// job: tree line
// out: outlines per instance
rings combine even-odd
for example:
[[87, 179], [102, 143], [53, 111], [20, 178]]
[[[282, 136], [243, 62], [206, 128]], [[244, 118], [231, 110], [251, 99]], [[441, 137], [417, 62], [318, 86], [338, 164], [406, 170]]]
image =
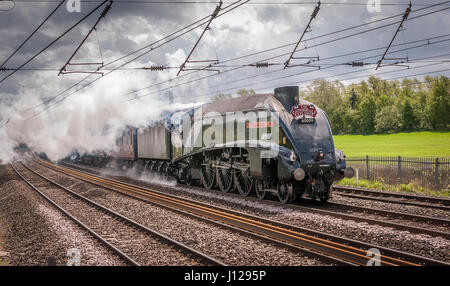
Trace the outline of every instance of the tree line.
[[450, 126], [450, 82], [447, 76], [436, 77], [426, 76], [422, 82], [416, 79], [404, 79], [400, 81], [390, 81], [371, 76], [366, 81], [346, 86], [340, 81], [333, 81], [317, 80], [307, 87], [306, 91], [301, 92], [300, 96], [322, 108], [328, 115], [334, 134], [362, 134], [385, 133], [403, 131], [436, 130], [448, 130]]
[[[447, 76], [435, 77], [427, 76], [421, 82], [417, 79], [389, 80], [383, 80], [372, 75], [366, 80], [346, 86], [340, 81], [315, 80], [304, 90], [300, 91], [300, 97], [317, 105], [327, 113], [334, 134], [363, 134], [386, 133], [402, 131], [445, 130], [450, 130], [450, 82]], [[242, 89], [237, 92], [237, 96], [247, 96], [256, 94], [253, 90]], [[233, 97], [229, 94], [217, 94], [212, 101]]]

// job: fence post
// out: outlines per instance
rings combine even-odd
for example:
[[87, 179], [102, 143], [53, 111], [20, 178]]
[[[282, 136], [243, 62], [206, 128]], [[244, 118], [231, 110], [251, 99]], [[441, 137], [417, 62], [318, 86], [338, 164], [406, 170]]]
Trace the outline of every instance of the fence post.
[[439, 158], [436, 158], [435, 161], [435, 182], [437, 188], [439, 185]]
[[400, 185], [402, 183], [402, 179], [401, 166], [401, 156], [398, 156], [398, 173], [399, 181]]
[[360, 169], [356, 168], [356, 181], [358, 187], [359, 185], [359, 170]]
[[366, 176], [368, 181], [370, 176], [369, 167], [369, 157], [370, 156], [366, 155]]

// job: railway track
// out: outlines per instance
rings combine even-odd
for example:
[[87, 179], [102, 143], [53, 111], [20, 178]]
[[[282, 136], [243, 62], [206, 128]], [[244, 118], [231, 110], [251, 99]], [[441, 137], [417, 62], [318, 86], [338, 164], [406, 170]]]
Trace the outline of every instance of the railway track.
[[[291, 226], [280, 222], [266, 219], [232, 210], [210, 205], [164, 193], [154, 190], [94, 175], [81, 171], [53, 164], [40, 160], [41, 164], [49, 168], [77, 179], [156, 205], [193, 217], [207, 221], [211, 223], [225, 227], [280, 245], [298, 250], [310, 255], [321, 258], [338, 265], [365, 265], [372, 260], [384, 265], [402, 265], [406, 266], [427, 265], [448, 265], [447, 263], [399, 251], [362, 242], [304, 228]], [[370, 252], [375, 248], [380, 252], [380, 258], [372, 257]]]
[[154, 261], [160, 250], [164, 248], [167, 261], [172, 261], [170, 265], [176, 265], [179, 259], [183, 259], [199, 265], [208, 265], [225, 266], [224, 263], [149, 228], [140, 224], [69, 189], [48, 178], [27, 166], [22, 163], [21, 171], [11, 163], [11, 165], [14, 171], [32, 188], [59, 210], [96, 238], [99, 241], [121, 258], [128, 264], [134, 266], [146, 265], [149, 261]]
[[355, 187], [334, 185], [333, 188], [333, 193], [336, 194], [348, 197], [360, 199], [370, 200], [400, 204], [423, 207], [428, 208], [445, 210], [450, 211], [450, 199], [444, 198], [425, 196], [406, 194], [390, 192], [381, 191], [377, 190], [365, 189]]
[[[313, 213], [330, 216], [347, 220], [352, 220], [358, 222], [364, 222], [406, 231], [417, 234], [424, 234], [436, 237], [442, 237], [450, 240], [450, 233], [442, 231], [434, 230], [429, 228], [429, 224], [443, 228], [450, 226], [450, 220], [427, 216], [393, 211], [374, 208], [369, 208], [361, 206], [349, 205], [341, 203], [329, 202], [325, 204], [305, 199], [301, 201], [301, 205], [295, 204], [282, 204], [275, 200], [266, 200], [262, 201], [253, 197], [246, 197], [246, 200], [257, 202], [263, 202], [268, 205], [305, 212]], [[403, 223], [393, 222], [392, 219], [397, 220], [406, 220], [414, 222], [421, 222], [427, 224], [422, 227], [409, 225]], [[203, 192], [218, 193], [213, 190], [206, 190], [200, 187], [192, 186], [183, 186], [191, 189], [200, 190]], [[63, 163], [64, 166], [82, 171], [86, 169], [76, 165]], [[240, 194], [227, 193], [226, 195], [231, 197], [242, 198]], [[367, 214], [384, 218], [382, 219], [367, 217]], [[221, 191], [220, 194], [224, 195]], [[356, 212], [359, 214], [354, 214]]]

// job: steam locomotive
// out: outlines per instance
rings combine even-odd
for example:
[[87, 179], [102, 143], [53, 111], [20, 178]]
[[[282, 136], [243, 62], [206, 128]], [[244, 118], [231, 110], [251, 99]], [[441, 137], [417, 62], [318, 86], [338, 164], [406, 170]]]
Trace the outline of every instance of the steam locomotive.
[[243, 196], [254, 194], [262, 200], [269, 195], [276, 195], [281, 203], [289, 203], [303, 196], [324, 201], [329, 199], [332, 182], [353, 176], [353, 169], [346, 166], [345, 153], [335, 149], [330, 125], [326, 113], [313, 104], [300, 98], [298, 86], [277, 87], [272, 94], [260, 94], [223, 100], [190, 109], [171, 113], [158, 122], [144, 128], [129, 127], [116, 141], [117, 149], [111, 159], [105, 154], [91, 154], [83, 159], [86, 163], [94, 165], [104, 165], [112, 159], [121, 169], [135, 167], [141, 172], [150, 171], [174, 177], [180, 182], [188, 185], [199, 184], [207, 189], [217, 188], [224, 193], [236, 191]]

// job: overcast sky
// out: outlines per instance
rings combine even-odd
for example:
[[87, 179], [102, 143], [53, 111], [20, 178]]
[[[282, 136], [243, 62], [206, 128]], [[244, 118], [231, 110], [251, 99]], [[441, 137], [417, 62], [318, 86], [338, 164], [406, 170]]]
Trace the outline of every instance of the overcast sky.
[[[69, 129], [64, 121], [72, 115], [85, 124], [90, 124], [100, 112], [105, 112], [106, 121], [99, 120], [99, 126], [111, 123], [112, 110], [126, 114], [117, 115], [116, 119], [141, 124], [164, 109], [178, 108], [196, 102], [205, 102], [217, 92], [234, 93], [240, 88], [251, 88], [258, 92], [267, 92], [278, 86], [289, 85], [304, 86], [316, 78], [351, 80], [360, 80], [374, 73], [387, 79], [425, 73], [449, 75], [450, 63], [441, 62], [450, 58], [450, 9], [415, 18], [420, 15], [450, 7], [450, 2], [432, 8], [414, 11], [443, 1], [412, 1], [412, 12], [394, 41], [390, 51], [416, 46], [420, 47], [387, 55], [389, 58], [410, 58], [409, 69], [402, 66], [383, 66], [375, 72], [375, 66], [353, 67], [346, 65], [332, 66], [362, 59], [367, 63], [377, 63], [398, 27], [401, 16], [333, 34], [329, 33], [395, 15], [404, 13], [410, 1], [396, 0], [380, 0], [381, 6], [368, 9], [365, 0], [340, 1], [336, 0], [323, 2], [317, 17], [311, 22], [311, 31], [305, 34], [303, 43], [297, 48], [296, 57], [319, 57], [320, 61], [310, 63], [321, 67], [292, 67], [285, 69], [278, 64], [267, 68], [246, 67], [226, 72], [231, 69], [261, 61], [277, 64], [284, 63], [293, 49], [308, 22], [316, 4], [291, 4], [304, 1], [276, 1], [261, 0], [249, 2], [213, 20], [210, 27], [191, 56], [191, 60], [218, 60], [220, 73], [208, 71], [195, 72], [184, 71], [177, 77], [178, 68], [158, 71], [122, 69], [104, 76], [91, 85], [75, 93], [67, 100], [28, 120], [31, 116], [55, 101], [30, 109], [57, 95], [83, 78], [87, 74], [68, 74], [57, 76], [58, 71], [68, 59], [98, 18], [102, 7], [24, 68], [50, 69], [50, 71], [19, 71], [0, 84], [0, 127], [11, 117], [9, 124], [0, 133], [10, 139], [19, 140], [20, 134], [28, 134], [23, 140], [33, 140], [39, 137], [36, 130], [32, 130], [33, 137], [23, 129], [30, 126], [30, 122], [38, 122], [32, 129], [41, 129], [40, 136], [49, 125], [61, 120], [58, 126], [52, 125], [52, 133], [57, 128]], [[108, 63], [154, 42], [212, 13], [218, 2], [198, 1], [204, 3], [151, 3], [144, 1], [115, 1], [106, 17], [100, 21], [95, 32], [89, 37], [71, 62], [76, 63]], [[0, 1], [0, 64], [4, 61], [57, 6], [59, 2], [16, 0], [14, 8], [12, 1]], [[57, 11], [21, 49], [5, 64], [4, 68], [17, 68], [65, 31], [101, 2], [81, 1], [81, 12], [69, 12], [64, 3]], [[201, 27], [157, 48], [122, 68], [148, 67], [155, 65], [178, 67], [183, 62], [204, 29]], [[232, 61], [227, 60], [289, 44], [285, 47]], [[111, 69], [133, 58], [128, 57], [105, 68], [104, 73]], [[67, 70], [91, 71], [94, 66], [71, 67]], [[309, 59], [293, 59], [290, 64], [305, 64]], [[131, 95], [124, 94], [150, 85], [154, 86]], [[123, 100], [150, 94], [129, 103]], [[88, 83], [101, 75], [93, 75], [81, 84]], [[347, 38], [327, 44], [321, 44], [345, 36]], [[79, 85], [57, 99], [67, 95], [83, 85]], [[359, 4], [355, 5], [330, 4], [335, 2]], [[225, 1], [221, 7], [229, 6], [233, 1]], [[0, 71], [0, 80], [9, 74]], [[364, 54], [355, 52], [372, 49]], [[213, 75], [201, 81], [197, 78]], [[174, 79], [158, 86], [154, 84]], [[337, 56], [355, 53], [341, 58]], [[150, 49], [144, 49], [136, 56]], [[425, 45], [430, 37], [430, 45]]]

